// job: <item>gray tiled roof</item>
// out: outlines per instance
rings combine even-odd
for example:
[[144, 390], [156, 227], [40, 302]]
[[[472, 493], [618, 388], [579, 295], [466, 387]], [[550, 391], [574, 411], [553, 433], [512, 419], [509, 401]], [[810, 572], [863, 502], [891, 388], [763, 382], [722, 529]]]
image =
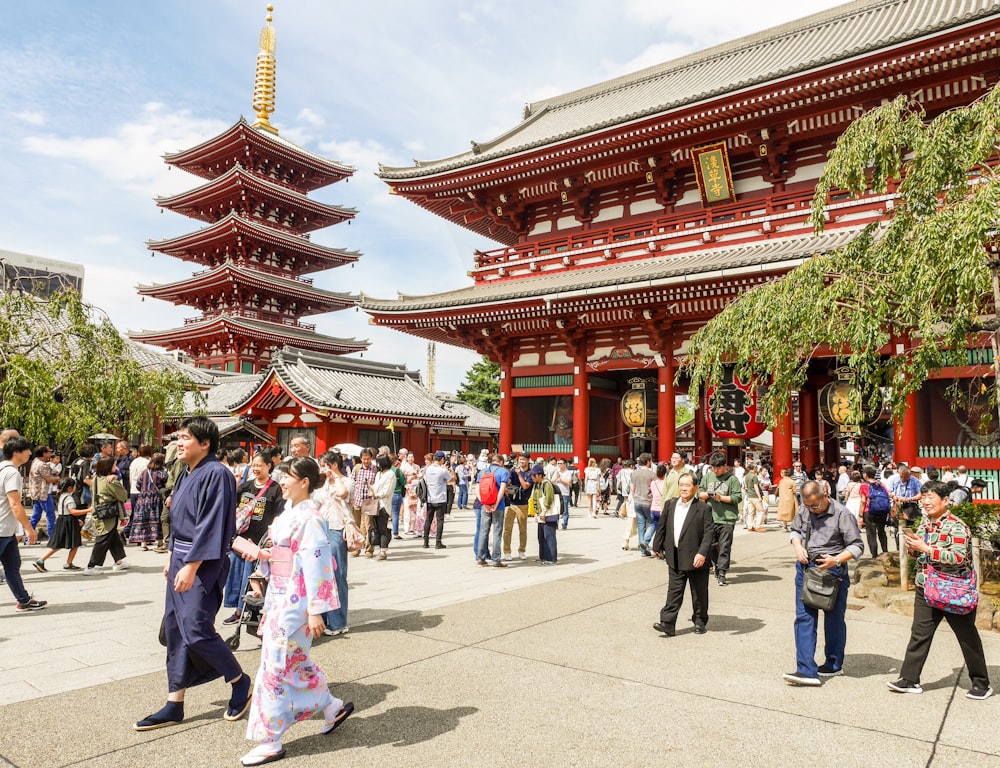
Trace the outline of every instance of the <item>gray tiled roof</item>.
[[263, 373], [249, 375], [236, 375], [227, 377], [213, 376], [210, 388], [199, 393], [187, 393], [184, 398], [183, 409], [184, 415], [203, 412], [211, 416], [230, 416], [235, 410], [234, 406], [244, 401], [259, 386], [263, 379]]
[[130, 356], [144, 368], [155, 370], [170, 370], [178, 373], [198, 385], [203, 386], [209, 384], [213, 379], [212, 375], [207, 371], [179, 361], [169, 354], [158, 351], [142, 344], [123, 337], [130, 351]]
[[606, 293], [629, 288], [652, 281], [682, 284], [706, 279], [706, 272], [722, 276], [756, 267], [764, 271], [769, 265], [803, 259], [815, 254], [828, 252], [845, 246], [858, 235], [859, 228], [827, 230], [818, 236], [809, 235], [704, 249], [685, 254], [648, 258], [592, 267], [536, 273], [530, 276], [481, 283], [453, 291], [420, 296], [401, 295], [397, 300], [372, 298], [362, 294], [361, 307], [367, 312], [406, 312], [445, 308], [472, 307], [498, 302], [539, 298], [559, 299], [561, 294], [584, 290], [595, 293]]
[[499, 433], [500, 422], [498, 417], [488, 413], [470, 404], [460, 400], [454, 395], [450, 393], [435, 392], [435, 396], [443, 403], [446, 410], [458, 415], [463, 415], [465, 419], [464, 426], [471, 430], [477, 430]]
[[[464, 417], [450, 411], [420, 384], [418, 375], [402, 366], [304, 351], [287, 347], [273, 355], [270, 367], [262, 374], [262, 381], [267, 380], [271, 372], [275, 373], [286, 387], [304, 402], [314, 408], [340, 412], [375, 414], [391, 417], [413, 417], [454, 421]], [[244, 397], [243, 402], [248, 401], [257, 388]]]
[[859, 0], [631, 74], [528, 105], [521, 123], [496, 139], [476, 145], [473, 150], [444, 159], [415, 163], [414, 167], [381, 167], [379, 175], [386, 180], [412, 179], [484, 162], [672, 109], [882, 49], [921, 36], [1000, 14], [1000, 0]]

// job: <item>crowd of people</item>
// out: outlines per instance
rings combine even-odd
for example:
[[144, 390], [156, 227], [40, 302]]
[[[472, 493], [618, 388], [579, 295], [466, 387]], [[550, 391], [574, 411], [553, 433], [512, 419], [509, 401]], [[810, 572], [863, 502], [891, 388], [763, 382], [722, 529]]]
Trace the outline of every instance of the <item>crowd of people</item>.
[[[711, 574], [719, 587], [728, 587], [735, 529], [787, 532], [796, 557], [795, 671], [783, 676], [789, 684], [810, 686], [843, 673], [849, 562], [864, 555], [863, 530], [871, 557], [888, 550], [887, 524], [908, 527], [902, 542], [919, 563], [912, 634], [899, 680], [888, 684], [894, 692], [920, 693], [920, 673], [938, 623], [946, 619], [958, 638], [972, 681], [969, 698], [984, 699], [992, 694], [973, 614], [952, 612], [924, 596], [925, 579], [936, 571], [967, 580], [971, 571], [968, 528], [948, 510], [984, 487], [961, 466], [954, 472], [897, 465], [806, 469], [797, 461], [773, 482], [767, 465], [751, 461], [745, 468], [718, 451], [693, 464], [678, 452], [659, 464], [646, 452], [631, 460], [590, 459], [582, 473], [562, 458], [430, 452], [420, 461], [404, 449], [364, 448], [354, 457], [327, 450], [315, 458], [306, 438], [294, 437], [284, 458], [278, 448], [219, 450], [218, 430], [210, 420], [193, 417], [161, 453], [146, 445], [85, 445], [67, 469], [47, 446], [36, 446], [9, 430], [0, 435], [0, 560], [19, 612], [42, 610], [47, 604], [28, 594], [20, 577], [20, 544], [36, 544], [36, 527], [45, 517], [49, 545], [31, 565], [43, 573], [56, 554], [65, 550], [65, 570], [97, 575], [111, 554], [113, 571], [127, 571], [126, 544], [165, 554], [166, 604], [162, 632], [167, 649], [168, 700], [162, 709], [136, 722], [137, 731], [161, 728], [182, 722], [185, 689], [221, 678], [232, 687], [224, 718], [236, 721], [250, 714], [246, 737], [257, 744], [243, 759], [243, 765], [259, 765], [283, 757], [282, 735], [292, 723], [322, 712], [324, 734], [334, 731], [353, 711], [353, 705], [332, 696], [310, 652], [314, 639], [349, 632], [347, 564], [353, 556], [388, 561], [393, 541], [407, 537], [422, 540], [423, 549], [447, 550], [445, 531], [451, 510], [474, 509], [476, 525], [473, 547], [475, 565], [500, 568], [529, 559], [529, 522], [537, 528], [537, 562], [544, 567], [558, 563], [557, 532], [569, 528], [571, 506], [580, 506], [592, 520], [606, 515], [625, 520], [624, 549], [631, 550], [634, 537], [640, 557], [664, 560], [668, 568], [667, 596], [653, 629], [672, 638], [686, 590], [691, 593], [693, 633], [708, 632]], [[251, 596], [263, 603], [258, 628], [263, 650], [255, 681], [246, 675], [214, 626], [221, 609], [223, 625], [243, 624]], [[832, 600], [817, 607], [805, 598], [818, 574], [825, 576]], [[815, 662], [819, 612], [824, 612], [824, 659]], [[86, 568], [74, 563], [85, 538], [94, 542]], [[21, 503], [25, 467], [32, 514]]]

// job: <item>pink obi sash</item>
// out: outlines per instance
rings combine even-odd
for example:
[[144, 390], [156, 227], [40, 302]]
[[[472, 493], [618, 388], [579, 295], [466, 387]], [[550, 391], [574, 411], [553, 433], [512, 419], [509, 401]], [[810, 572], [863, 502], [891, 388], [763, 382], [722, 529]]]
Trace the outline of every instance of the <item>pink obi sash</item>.
[[275, 546], [270, 549], [271, 556], [269, 562], [269, 568], [271, 576], [276, 576], [280, 578], [289, 578], [292, 572], [293, 562], [293, 553], [290, 547], [280, 546]]

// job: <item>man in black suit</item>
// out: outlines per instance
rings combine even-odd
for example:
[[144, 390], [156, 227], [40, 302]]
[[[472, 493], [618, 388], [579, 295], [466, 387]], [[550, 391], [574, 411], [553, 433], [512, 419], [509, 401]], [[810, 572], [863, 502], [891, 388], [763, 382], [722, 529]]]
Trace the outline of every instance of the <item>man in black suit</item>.
[[676, 620], [683, 602], [685, 585], [690, 584], [692, 600], [694, 630], [695, 634], [705, 634], [708, 618], [709, 582], [709, 557], [713, 536], [713, 519], [711, 506], [696, 498], [696, 488], [693, 476], [686, 472], [678, 480], [679, 498], [669, 500], [664, 507], [652, 541], [652, 549], [655, 556], [666, 561], [669, 571], [669, 578], [666, 602], [660, 613], [660, 620], [652, 627], [667, 636], [674, 636]]

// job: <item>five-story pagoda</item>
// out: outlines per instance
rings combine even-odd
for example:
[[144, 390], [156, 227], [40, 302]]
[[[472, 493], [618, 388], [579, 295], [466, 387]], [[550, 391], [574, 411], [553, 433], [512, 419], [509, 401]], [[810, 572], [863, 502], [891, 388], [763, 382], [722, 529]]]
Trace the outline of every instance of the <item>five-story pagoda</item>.
[[310, 232], [354, 218], [357, 210], [321, 203], [308, 197], [308, 193], [351, 176], [355, 168], [319, 157], [281, 138], [269, 120], [275, 105], [275, 37], [269, 4], [267, 22], [261, 33], [253, 102], [257, 118], [252, 125], [242, 118], [226, 131], [193, 148], [163, 156], [167, 163], [208, 180], [200, 187], [173, 196], [157, 198], [157, 205], [207, 223], [207, 227], [182, 236], [146, 243], [151, 250], [203, 265], [206, 269], [178, 282], [137, 286], [140, 294], [194, 307], [203, 314], [186, 320], [182, 327], [159, 331], [128, 332], [132, 339], [188, 353], [198, 367], [252, 373], [266, 367], [274, 350], [287, 346], [324, 353], [343, 354], [366, 350], [368, 341], [336, 338], [315, 333], [315, 325], [301, 322], [299, 318], [355, 306], [358, 295], [320, 290], [305, 275], [356, 261], [361, 253], [322, 246], [310, 241]]

